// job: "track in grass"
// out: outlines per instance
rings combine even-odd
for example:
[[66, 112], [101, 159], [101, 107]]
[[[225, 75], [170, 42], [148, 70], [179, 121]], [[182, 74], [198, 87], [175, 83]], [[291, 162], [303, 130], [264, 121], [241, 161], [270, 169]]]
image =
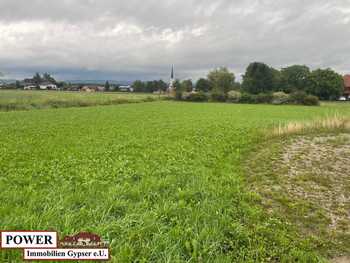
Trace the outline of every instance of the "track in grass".
[[[176, 262], [225, 262], [303, 260], [310, 262], [319, 262], [319, 257], [311, 250], [312, 246], [291, 227], [278, 219], [269, 217], [259, 207], [254, 205], [255, 199], [246, 189], [242, 172], [242, 159], [260, 139], [259, 129], [281, 122], [325, 116], [335, 111], [348, 113], [348, 106], [329, 106], [313, 108], [290, 106], [281, 106], [177, 103], [171, 102], [157, 102], [153, 103], [83, 108], [0, 113], [0, 229], [56, 229], [61, 236], [85, 230], [98, 233], [110, 240], [113, 259], [117, 262], [141, 261]], [[2, 260], [13, 260], [21, 257], [17, 251], [1, 252]]]

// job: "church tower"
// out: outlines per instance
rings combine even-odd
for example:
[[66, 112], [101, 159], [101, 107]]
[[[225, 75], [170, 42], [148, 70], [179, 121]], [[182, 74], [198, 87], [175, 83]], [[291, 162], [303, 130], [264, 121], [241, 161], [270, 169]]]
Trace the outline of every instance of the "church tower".
[[168, 92], [172, 92], [175, 91], [175, 83], [174, 70], [174, 66], [172, 65], [170, 80], [168, 90]]

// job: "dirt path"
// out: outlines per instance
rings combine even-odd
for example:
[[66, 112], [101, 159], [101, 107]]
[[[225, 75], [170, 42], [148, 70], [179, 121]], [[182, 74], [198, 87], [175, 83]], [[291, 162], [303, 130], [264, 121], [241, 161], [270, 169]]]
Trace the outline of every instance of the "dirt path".
[[312, 239], [316, 249], [336, 263], [350, 262], [350, 134], [343, 134], [299, 136], [275, 142], [268, 143], [247, 162], [247, 179], [253, 190], [262, 196], [262, 204], [268, 212], [284, 217], [304, 235]]

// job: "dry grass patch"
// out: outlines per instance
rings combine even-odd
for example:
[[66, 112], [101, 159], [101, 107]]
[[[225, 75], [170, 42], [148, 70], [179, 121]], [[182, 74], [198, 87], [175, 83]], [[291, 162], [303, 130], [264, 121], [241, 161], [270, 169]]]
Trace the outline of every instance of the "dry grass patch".
[[350, 119], [342, 116], [335, 115], [335, 116], [328, 117], [323, 119], [316, 120], [311, 122], [290, 122], [286, 124], [281, 124], [277, 127], [273, 129], [272, 136], [283, 136], [297, 134], [302, 134], [306, 132], [324, 130], [334, 131], [335, 130], [350, 130]]

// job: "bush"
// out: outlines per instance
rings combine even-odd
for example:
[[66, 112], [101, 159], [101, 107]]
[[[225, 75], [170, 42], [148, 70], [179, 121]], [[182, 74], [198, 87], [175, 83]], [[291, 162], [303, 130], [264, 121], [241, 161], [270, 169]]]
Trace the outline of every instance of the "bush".
[[290, 96], [284, 92], [276, 92], [271, 96], [273, 96], [272, 103], [272, 104], [279, 105], [284, 104], [288, 104], [290, 101]]
[[303, 91], [295, 91], [297, 92], [293, 92], [290, 96], [290, 102], [294, 104], [304, 104], [304, 101], [305, 99], [308, 95]]
[[242, 95], [241, 92], [233, 90], [230, 90], [232, 91], [228, 92], [227, 96], [227, 100], [230, 102], [232, 102], [236, 103], [240, 101]]
[[215, 91], [211, 93], [211, 100], [214, 101], [221, 102], [225, 102], [227, 98], [227, 97], [224, 93], [217, 91]]
[[242, 93], [242, 95], [240, 101], [242, 103], [256, 103], [256, 99], [257, 95], [255, 95], [248, 93]]
[[175, 99], [178, 100], [182, 100], [184, 95], [182, 91], [176, 90], [175, 95]]
[[208, 101], [208, 96], [203, 92], [195, 92], [197, 93], [192, 93], [186, 94], [186, 96], [185, 100], [190, 101], [197, 102], [201, 102]]
[[304, 92], [302, 91], [298, 91], [293, 93], [290, 95], [290, 101], [295, 104], [305, 105], [310, 106], [319, 105], [319, 98], [315, 96], [311, 95], [308, 95]]
[[311, 95], [309, 95], [305, 97], [303, 103], [304, 105], [311, 106], [315, 106], [319, 105], [319, 98], [315, 96]]
[[273, 98], [272, 94], [268, 93], [259, 93], [255, 98], [256, 103], [271, 103], [273, 99]]

